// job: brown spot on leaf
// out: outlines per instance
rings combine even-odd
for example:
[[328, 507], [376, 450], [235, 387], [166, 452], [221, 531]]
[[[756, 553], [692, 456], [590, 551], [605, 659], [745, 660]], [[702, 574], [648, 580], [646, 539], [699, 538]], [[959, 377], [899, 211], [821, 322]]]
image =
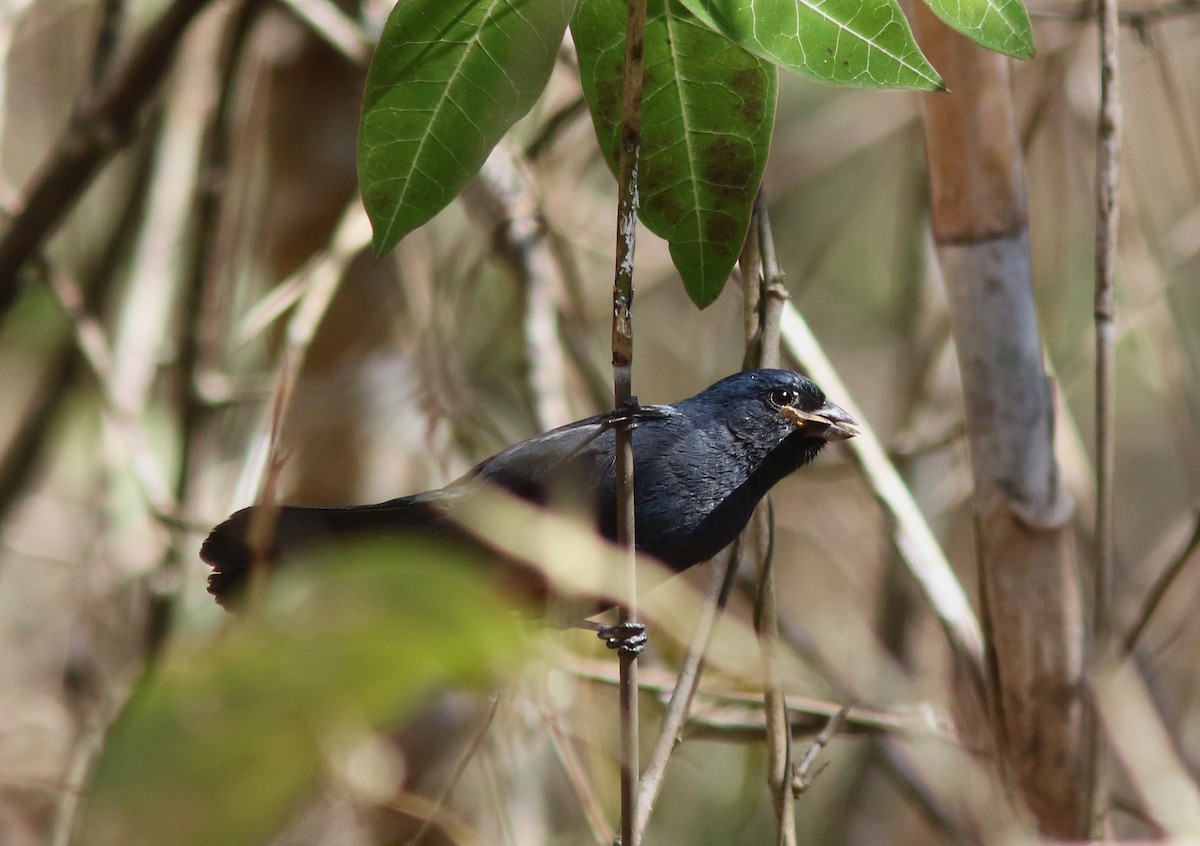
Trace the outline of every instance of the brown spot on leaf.
[[758, 69], [752, 68], [746, 68], [731, 75], [729, 82], [730, 86], [740, 99], [739, 115], [747, 124], [758, 125], [763, 121], [766, 109], [766, 81]]
[[616, 122], [619, 118], [622, 101], [622, 83], [619, 77], [615, 79], [597, 79], [595, 83], [596, 104], [598, 112], [608, 120]]
[[725, 136], [712, 139], [702, 153], [701, 162], [701, 174], [708, 186], [722, 201], [739, 203], [745, 200], [746, 189], [756, 168], [754, 153], [750, 143], [742, 139]]
[[678, 155], [658, 155], [644, 161], [639, 175], [643, 196], [647, 198], [653, 197], [679, 185], [683, 174], [683, 163]]
[[727, 215], [710, 215], [705, 219], [704, 234], [707, 244], [726, 246], [738, 239], [738, 226], [734, 219]]

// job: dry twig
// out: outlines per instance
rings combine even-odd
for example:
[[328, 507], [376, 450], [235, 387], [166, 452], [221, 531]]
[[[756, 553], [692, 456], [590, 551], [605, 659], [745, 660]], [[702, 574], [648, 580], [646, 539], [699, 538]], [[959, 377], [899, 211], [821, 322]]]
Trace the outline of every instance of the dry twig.
[[[1097, 553], [1093, 578], [1091, 629], [1097, 645], [1090, 664], [1093, 672], [1109, 672], [1107, 657], [1114, 650], [1113, 585], [1115, 566], [1115, 527], [1114, 523], [1116, 440], [1115, 266], [1120, 205], [1119, 196], [1119, 156], [1121, 140], [1121, 106], [1119, 97], [1118, 0], [1099, 0], [1099, 56], [1100, 98], [1097, 131], [1096, 175], [1096, 221], [1094, 309], [1095, 352], [1096, 484], [1096, 541]], [[1092, 762], [1097, 786], [1093, 800], [1093, 834], [1107, 827], [1110, 808], [1105, 745], [1098, 737]]]
[[553, 742], [552, 747], [569, 780], [580, 803], [586, 821], [597, 843], [608, 844], [614, 841], [615, 831], [606, 818], [597, 796], [586, 776], [582, 765], [569, 738], [557, 716], [547, 714], [543, 711], [543, 716], [550, 730]]
[[716, 618], [727, 602], [733, 583], [733, 575], [741, 543], [740, 539], [729, 553], [714, 560], [703, 611], [699, 618], [686, 654], [677, 675], [658, 737], [640, 780], [636, 824], [639, 839], [644, 832], [659, 792], [671, 753], [680, 741], [704, 667], [704, 655]]
[[1114, 283], [1119, 213], [1119, 155], [1121, 139], [1121, 111], [1118, 80], [1118, 31], [1117, 0], [1100, 0], [1100, 102], [1097, 133], [1095, 281], [1094, 308], [1096, 372], [1096, 472], [1097, 476], [1096, 527], [1097, 551], [1093, 611], [1093, 628], [1102, 648], [1107, 648], [1106, 640], [1112, 631], [1112, 581], [1114, 569], [1115, 543], [1113, 520], [1115, 455], [1115, 312]]
[[1161, 602], [1186, 564], [1200, 546], [1200, 513], [1194, 517], [1193, 530], [1188, 540], [1178, 554], [1159, 575], [1146, 597], [1134, 625], [1130, 628], [1123, 642], [1123, 651], [1127, 654], [1133, 651], [1146, 627], [1156, 612]]
[[365, 66], [370, 59], [372, 47], [361, 27], [330, 0], [279, 0], [280, 4], [293, 14], [327, 44], [354, 65]]
[[783, 339], [790, 356], [860, 422], [861, 435], [846, 443], [873, 492], [897, 523], [894, 538], [898, 550], [946, 631], [952, 647], [971, 671], [975, 683], [982, 689], [982, 636], [979, 623], [959, 581], [922, 513], [867, 420], [850, 397], [848, 390], [799, 312], [789, 302], [783, 316]]
[[569, 423], [572, 417], [567, 399], [565, 355], [561, 344], [556, 293], [561, 273], [546, 235], [543, 217], [529, 173], [506, 142], [501, 141], [491, 153], [477, 177], [467, 186], [460, 198], [470, 216], [490, 238], [494, 256], [516, 279], [524, 295], [524, 330], [528, 386], [539, 428], [547, 430]]
[[[763, 663], [763, 695], [767, 734], [768, 768], [767, 780], [777, 818], [777, 845], [796, 844], [794, 795], [792, 789], [793, 774], [792, 739], [787, 717], [787, 702], [780, 683], [778, 660], [779, 631], [773, 575], [774, 515], [769, 497], [766, 506], [757, 510], [748, 529], [750, 548], [758, 563], [759, 572], [754, 621]], [[779, 345], [781, 320], [787, 298], [762, 189], [756, 197], [751, 226], [756, 230], [754, 242], [759, 256], [759, 268], [749, 273], [743, 268], [743, 284], [761, 286], [757, 301], [757, 318], [754, 335], [747, 338], [747, 357], [755, 367], [778, 368], [780, 357]]]
[[148, 29], [120, 68], [111, 72], [106, 84], [93, 96], [86, 98], [23, 194], [21, 207], [0, 233], [0, 315], [8, 311], [19, 293], [19, 272], [27, 260], [36, 253], [74, 205], [103, 165], [119, 150], [135, 139], [138, 119], [173, 63], [180, 40], [207, 0], [174, 0], [160, 18]]
[[823, 729], [810, 745], [796, 767], [793, 779], [793, 792], [798, 795], [808, 790], [816, 779], [829, 763], [827, 762], [813, 772], [812, 767], [821, 751], [829, 744], [835, 734], [841, 731], [851, 705], [847, 703], [830, 717]]
[[[38, 389], [23, 412], [0, 460], [0, 524], [4, 521], [13, 504], [18, 500], [32, 471], [38, 464], [51, 429], [50, 423], [61, 407], [84, 363], [77, 340], [78, 328], [75, 332], [62, 338], [49, 356], [38, 380]], [[102, 312], [119, 277], [118, 266], [144, 208], [149, 156], [144, 156], [139, 159], [128, 199], [100, 256], [97, 266], [79, 300], [79, 312], [90, 315]]]
[[[212, 302], [219, 248], [217, 235], [230, 156], [231, 118], [239, 69], [250, 34], [262, 8], [260, 0], [244, 0], [225, 25], [220, 52], [213, 64], [221, 88], [202, 138], [197, 163], [195, 210], [193, 221], [194, 242], [186, 278], [182, 280], [178, 311], [181, 323], [175, 365], [175, 385], [177, 398], [178, 448], [173, 496], [177, 508], [185, 514], [192, 488], [197, 436], [207, 407], [197, 389], [198, 375], [206, 351], [203, 336], [213, 313], [207, 306]], [[148, 660], [158, 654], [170, 630], [184, 574], [182, 533], [177, 532], [173, 543], [167, 547], [151, 580], [144, 647]]]
[[[634, 260], [639, 199], [637, 174], [640, 151], [644, 43], [647, 13], [647, 0], [627, 0], [627, 22], [623, 79], [621, 141], [619, 150], [616, 255], [613, 294], [612, 347], [615, 409], [632, 403], [633, 324], [632, 313]], [[635, 652], [619, 651], [621, 674], [620, 699], [621, 731], [621, 841], [624, 846], [638, 846], [637, 813], [639, 753], [638, 748], [638, 691]], [[627, 425], [615, 431], [616, 477], [616, 540], [627, 549], [625, 577], [630, 589], [627, 603], [620, 608], [619, 616], [621, 625], [637, 624], [633, 432]]]
[[418, 829], [407, 842], [405, 846], [419, 846], [425, 835], [434, 824], [444, 818], [444, 808], [449, 797], [460, 781], [468, 765], [478, 752], [495, 718], [501, 698], [497, 695], [492, 697], [475, 731], [468, 740], [457, 764], [438, 795], [421, 813], [422, 822]]

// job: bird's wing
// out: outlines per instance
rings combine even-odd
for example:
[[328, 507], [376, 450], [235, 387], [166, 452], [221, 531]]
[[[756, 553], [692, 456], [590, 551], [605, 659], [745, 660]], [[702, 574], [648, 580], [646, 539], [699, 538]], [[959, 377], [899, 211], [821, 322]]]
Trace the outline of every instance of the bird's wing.
[[668, 418], [679, 414], [672, 406], [652, 405], [621, 409], [568, 424], [514, 445], [483, 461], [455, 483], [455, 487], [479, 478], [498, 485], [523, 498], [540, 503], [546, 501], [550, 487], [571, 484], [594, 487], [613, 460], [613, 431], [623, 425], [637, 426], [639, 422]]

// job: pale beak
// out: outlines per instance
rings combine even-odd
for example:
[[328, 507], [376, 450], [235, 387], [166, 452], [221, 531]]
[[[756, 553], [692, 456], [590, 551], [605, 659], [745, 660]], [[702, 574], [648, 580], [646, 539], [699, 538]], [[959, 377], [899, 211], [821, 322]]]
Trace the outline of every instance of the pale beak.
[[812, 429], [811, 435], [829, 441], [843, 440], [857, 436], [860, 432], [857, 421], [845, 410], [831, 403], [826, 403], [812, 412], [801, 410], [792, 406], [786, 406], [780, 409], [780, 414], [793, 422], [801, 429]]

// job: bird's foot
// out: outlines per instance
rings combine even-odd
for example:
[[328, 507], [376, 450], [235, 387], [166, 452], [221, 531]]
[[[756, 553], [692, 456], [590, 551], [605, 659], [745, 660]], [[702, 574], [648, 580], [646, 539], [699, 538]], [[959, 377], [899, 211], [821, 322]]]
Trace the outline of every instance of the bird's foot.
[[605, 641], [608, 648], [629, 655], [637, 655], [641, 653], [648, 641], [644, 624], [636, 622], [625, 622], [612, 626], [601, 625], [596, 628], [597, 637]]
[[615, 409], [608, 413], [604, 422], [604, 429], [631, 429], [636, 428], [643, 409], [639, 403], [637, 396], [631, 396], [626, 399]]

